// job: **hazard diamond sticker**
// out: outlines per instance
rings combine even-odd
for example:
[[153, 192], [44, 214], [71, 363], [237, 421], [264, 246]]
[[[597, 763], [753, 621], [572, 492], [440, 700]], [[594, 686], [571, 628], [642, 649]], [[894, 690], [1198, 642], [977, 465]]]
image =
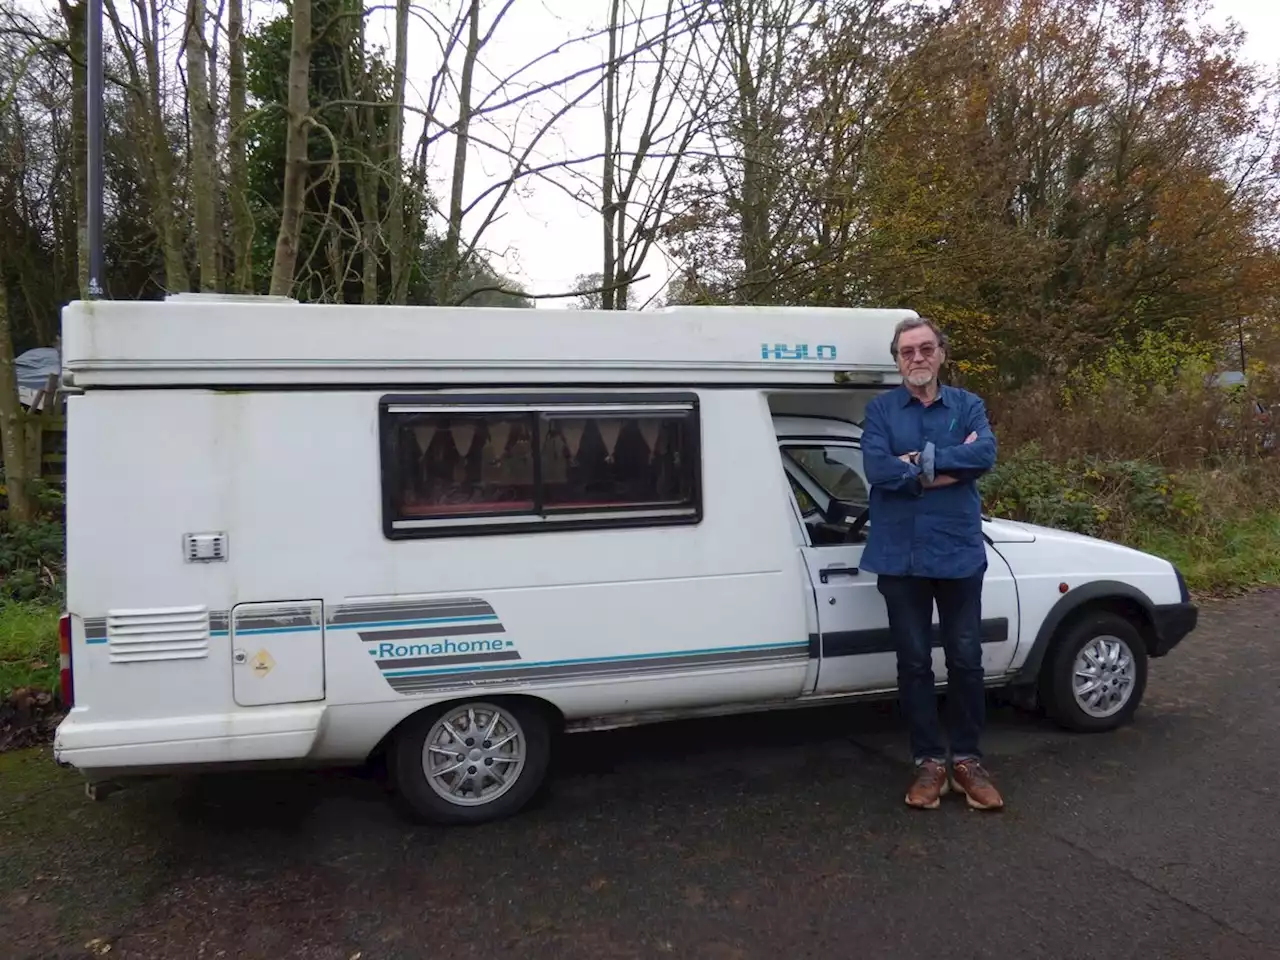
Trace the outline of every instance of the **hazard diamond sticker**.
[[275, 665], [275, 661], [267, 650], [261, 649], [250, 661], [250, 666], [256, 676], [263, 677], [267, 675]]

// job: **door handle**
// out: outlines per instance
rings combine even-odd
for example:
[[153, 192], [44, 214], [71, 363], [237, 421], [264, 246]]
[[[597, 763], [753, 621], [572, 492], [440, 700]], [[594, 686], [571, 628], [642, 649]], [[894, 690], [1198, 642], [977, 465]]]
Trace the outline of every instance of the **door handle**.
[[820, 581], [824, 584], [828, 583], [830, 577], [839, 576], [858, 576], [860, 572], [858, 567], [846, 567], [842, 566], [825, 568], [820, 570]]

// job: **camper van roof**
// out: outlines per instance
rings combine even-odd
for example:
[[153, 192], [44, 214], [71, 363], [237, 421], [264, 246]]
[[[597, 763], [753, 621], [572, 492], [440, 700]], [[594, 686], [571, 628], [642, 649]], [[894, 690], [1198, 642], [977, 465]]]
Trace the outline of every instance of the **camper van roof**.
[[898, 382], [888, 348], [896, 322], [915, 315], [911, 310], [745, 306], [673, 307], [651, 312], [610, 312], [549, 309], [327, 305], [300, 304], [290, 299], [185, 295], [162, 301], [76, 301], [63, 311], [63, 370], [68, 386], [241, 386], [303, 384], [593, 384], [619, 382], [828, 386], [839, 383], [877, 385]]

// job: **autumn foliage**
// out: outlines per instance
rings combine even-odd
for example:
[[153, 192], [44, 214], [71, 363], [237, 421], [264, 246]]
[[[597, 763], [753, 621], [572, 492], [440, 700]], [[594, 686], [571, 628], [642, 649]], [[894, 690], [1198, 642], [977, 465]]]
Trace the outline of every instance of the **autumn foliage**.
[[[1008, 389], [1044, 375], [1055, 376], [1147, 331], [1188, 339], [1223, 354], [1243, 336], [1260, 343], [1274, 337], [1274, 301], [1280, 265], [1275, 244], [1277, 151], [1273, 138], [1275, 80], [1241, 57], [1241, 35], [1206, 26], [1192, 0], [970, 0], [935, 14], [910, 5], [827, 3], [812, 34], [788, 46], [786, 97], [778, 102], [753, 103], [753, 116], [776, 114], [787, 121], [736, 147], [771, 159], [767, 277], [741, 253], [758, 246], [759, 210], [746, 217], [747, 195], [706, 167], [701, 182], [689, 187], [690, 213], [677, 225], [689, 266], [679, 294], [688, 299], [908, 306], [935, 317], [952, 330], [960, 372], [985, 389]], [[735, 127], [726, 118], [723, 150], [734, 151]]]

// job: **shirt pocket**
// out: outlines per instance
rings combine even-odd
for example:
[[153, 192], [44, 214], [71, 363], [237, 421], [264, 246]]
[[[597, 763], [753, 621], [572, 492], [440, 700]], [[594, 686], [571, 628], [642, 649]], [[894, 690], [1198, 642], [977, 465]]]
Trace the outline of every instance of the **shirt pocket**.
[[958, 415], [953, 415], [938, 429], [938, 436], [934, 443], [936, 447], [948, 447], [962, 444], [966, 435], [965, 426], [965, 417]]

